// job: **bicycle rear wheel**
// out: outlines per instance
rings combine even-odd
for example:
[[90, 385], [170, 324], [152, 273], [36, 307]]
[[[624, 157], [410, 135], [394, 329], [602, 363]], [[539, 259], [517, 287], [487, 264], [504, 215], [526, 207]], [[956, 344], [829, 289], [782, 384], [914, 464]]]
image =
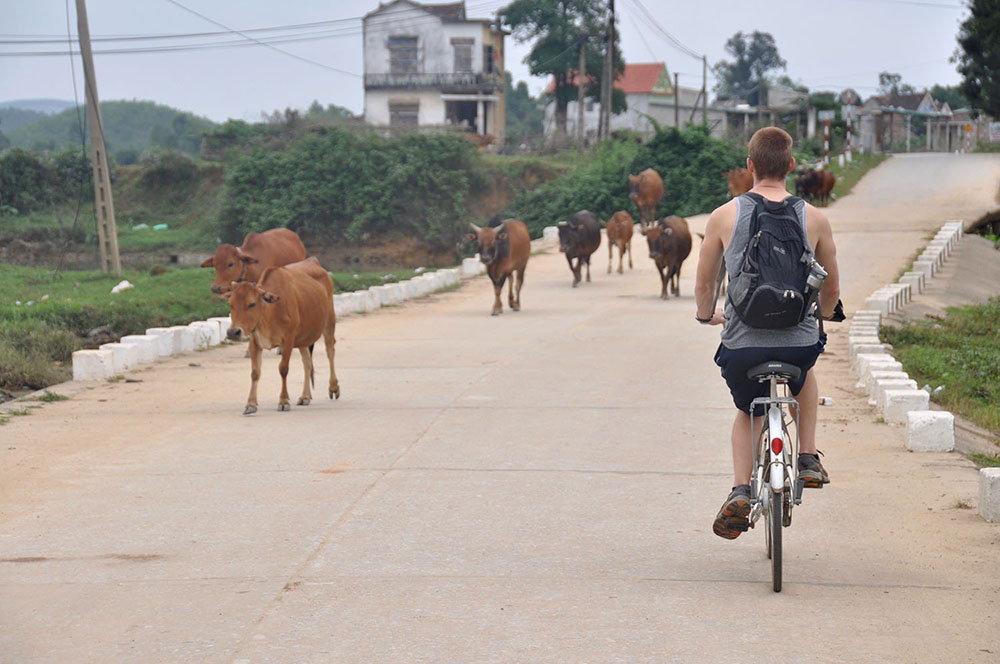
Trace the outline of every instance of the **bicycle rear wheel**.
[[782, 544], [783, 506], [782, 494], [771, 493], [770, 498], [770, 511], [767, 521], [768, 548], [771, 560], [773, 588], [774, 592], [780, 592], [782, 587]]

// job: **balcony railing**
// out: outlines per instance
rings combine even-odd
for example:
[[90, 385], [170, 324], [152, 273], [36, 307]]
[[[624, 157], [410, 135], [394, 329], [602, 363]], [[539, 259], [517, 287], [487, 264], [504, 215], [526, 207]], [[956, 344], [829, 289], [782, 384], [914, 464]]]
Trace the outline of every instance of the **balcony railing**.
[[365, 89], [437, 89], [447, 92], [492, 92], [502, 87], [504, 81], [499, 75], [476, 72], [465, 73], [373, 73], [365, 75]]

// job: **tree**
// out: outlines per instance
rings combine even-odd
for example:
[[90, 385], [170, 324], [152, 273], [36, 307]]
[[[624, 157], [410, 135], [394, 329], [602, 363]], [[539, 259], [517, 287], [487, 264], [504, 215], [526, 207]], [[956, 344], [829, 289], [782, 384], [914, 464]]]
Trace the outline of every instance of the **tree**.
[[879, 74], [879, 85], [878, 90], [881, 95], [898, 94], [912, 94], [917, 91], [910, 84], [902, 83], [902, 78], [900, 74], [884, 71]]
[[961, 92], [969, 101], [974, 109], [984, 112], [994, 117], [1000, 117], [1000, 0], [969, 0], [970, 16], [961, 24], [958, 36], [959, 49], [953, 58], [958, 62], [958, 71], [964, 77], [960, 87]]
[[968, 108], [970, 104], [968, 99], [962, 93], [959, 85], [953, 86], [943, 86], [936, 83], [931, 89], [931, 94], [934, 99], [940, 102], [947, 102], [951, 109]]
[[718, 96], [723, 99], [744, 99], [752, 105], [759, 105], [766, 96], [760, 93], [766, 93], [768, 72], [777, 69], [785, 69], [787, 62], [780, 57], [772, 34], [755, 31], [748, 36], [741, 31], [737, 33], [726, 42], [726, 51], [735, 58], [732, 62], [723, 60], [715, 64], [713, 70], [719, 80], [715, 88]]
[[[515, 0], [498, 11], [498, 18], [511, 28], [513, 36], [520, 42], [536, 40], [525, 61], [532, 75], [541, 76], [551, 75], [555, 81], [556, 125], [557, 137], [565, 137], [568, 102], [577, 98], [577, 88], [574, 73], [578, 64], [578, 40], [582, 31], [588, 35], [585, 45], [585, 60], [588, 79], [584, 82], [586, 96], [599, 102], [605, 47], [604, 39], [606, 14], [603, 0]], [[624, 74], [624, 63], [619, 46], [619, 36], [616, 31], [613, 42], [614, 79]], [[613, 90], [612, 111], [618, 113], [626, 109], [624, 94], [619, 90]]]
[[514, 88], [511, 73], [505, 71], [506, 139], [508, 144], [515, 146], [543, 133], [544, 127], [544, 112], [541, 107], [539, 100], [531, 97], [526, 83], [521, 81]]

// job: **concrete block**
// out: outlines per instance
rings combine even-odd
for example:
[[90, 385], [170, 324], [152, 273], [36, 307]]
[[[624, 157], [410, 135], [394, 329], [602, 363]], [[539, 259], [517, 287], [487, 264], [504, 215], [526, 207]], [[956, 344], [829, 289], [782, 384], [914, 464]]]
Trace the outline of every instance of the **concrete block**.
[[195, 350], [195, 336], [193, 331], [186, 326], [179, 325], [169, 328], [173, 333], [173, 343], [174, 353], [188, 352]]
[[462, 277], [468, 278], [476, 276], [480, 273], [479, 268], [482, 264], [478, 258], [464, 258], [461, 265]]
[[79, 350], [72, 353], [73, 375], [73, 380], [77, 381], [84, 380], [102, 380], [115, 376], [112, 350]]
[[158, 347], [158, 337], [151, 335], [129, 335], [121, 337], [120, 343], [127, 343], [136, 345], [137, 349], [137, 356], [138, 364], [146, 364], [155, 362], [159, 356]]
[[906, 277], [915, 277], [919, 279], [919, 284], [917, 288], [916, 287], [917, 292], [921, 292], [925, 289], [926, 282], [924, 273], [915, 271], [906, 271], [903, 276]]
[[860, 344], [854, 347], [853, 353], [856, 355], [863, 354], [869, 354], [883, 352], [888, 353], [890, 349], [889, 344]]
[[913, 270], [924, 274], [927, 279], [933, 278], [937, 272], [937, 266], [935, 261], [931, 260], [922, 260], [918, 258], [913, 264]]
[[558, 242], [559, 235], [558, 228], [553, 226], [544, 227], [542, 237], [546, 242], [550, 242], [554, 243]]
[[1000, 522], [1000, 468], [996, 467], [980, 468], [980, 477], [978, 507], [979, 514], [987, 521], [995, 523]]
[[948, 241], [935, 239], [929, 243], [928, 248], [942, 254], [944, 259], [950, 256], [950, 247]]
[[347, 315], [347, 305], [345, 296], [342, 294], [334, 294], [332, 300], [336, 317]]
[[863, 376], [867, 373], [869, 365], [878, 363], [887, 364], [895, 362], [895, 358], [885, 349], [881, 349], [879, 352], [859, 353], [850, 361], [855, 374], [859, 376]]
[[862, 377], [861, 384], [867, 393], [873, 396], [876, 381], [881, 380], [911, 380], [906, 372], [898, 369], [883, 369], [882, 365], [876, 364], [874, 365], [869, 365], [869, 369], [865, 376]]
[[881, 315], [880, 311], [873, 309], [862, 309], [854, 312], [854, 313], [851, 317], [852, 320], [870, 318], [880, 319]]
[[174, 355], [174, 334], [171, 328], [159, 327], [146, 329], [146, 335], [158, 337], [157, 352], [160, 357]]
[[848, 338], [869, 337], [878, 337], [878, 327], [872, 326], [852, 326], [848, 332]]
[[393, 304], [392, 296], [392, 292], [389, 285], [374, 286], [370, 289], [378, 297], [379, 306], [389, 306]]
[[138, 365], [138, 347], [134, 343], [108, 343], [100, 345], [100, 350], [108, 350], [112, 352], [112, 358], [113, 372], [117, 375], [136, 368]]
[[892, 301], [891, 297], [882, 296], [874, 294], [866, 299], [865, 304], [866, 308], [873, 309], [877, 309], [883, 317], [889, 315]]
[[218, 326], [212, 323], [205, 321], [194, 321], [187, 326], [194, 336], [194, 349], [199, 350], [206, 349], [219, 344], [221, 340], [218, 335], [219, 333]]
[[881, 340], [876, 336], [851, 336], [848, 340], [848, 349], [851, 356], [857, 354], [857, 348], [864, 346], [878, 345], [881, 344]]
[[231, 324], [231, 320], [229, 316], [224, 317], [212, 317], [207, 319], [207, 322], [214, 323], [218, 325], [220, 332], [220, 338], [224, 343], [227, 339], [226, 334]]
[[908, 285], [911, 290], [911, 299], [913, 293], [919, 293], [923, 291], [923, 285], [924, 279], [923, 275], [911, 275], [905, 274], [900, 278], [899, 283]]
[[906, 447], [912, 451], [925, 451], [948, 452], [952, 451], [955, 445], [954, 426], [954, 416], [948, 411], [919, 411], [915, 410], [907, 413], [907, 424]]
[[882, 413], [886, 422], [894, 424], [905, 424], [907, 420], [907, 413], [916, 410], [928, 410], [929, 396], [927, 392], [919, 389], [902, 389], [900, 390], [887, 390], [884, 394], [885, 398]]
[[918, 386], [916, 382], [908, 378], [902, 379], [883, 379], [875, 380], [873, 390], [871, 396], [875, 401], [877, 410], [883, 410], [887, 402], [886, 394], [891, 391], [906, 390], [917, 390]]

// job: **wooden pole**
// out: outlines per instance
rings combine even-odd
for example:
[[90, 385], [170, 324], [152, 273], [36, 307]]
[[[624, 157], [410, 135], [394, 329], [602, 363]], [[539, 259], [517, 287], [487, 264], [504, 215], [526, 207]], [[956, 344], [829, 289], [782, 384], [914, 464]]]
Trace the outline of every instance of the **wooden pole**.
[[679, 92], [678, 73], [674, 72], [674, 118], [675, 122], [674, 127], [679, 129], [679, 98], [680, 90]]
[[702, 105], [703, 125], [707, 125], [707, 56], [703, 56], [703, 84], [701, 93], [702, 95]]
[[584, 95], [586, 76], [586, 69], [585, 48], [587, 35], [582, 33], [578, 38], [578, 52], [579, 50], [577, 78], [578, 94], [577, 100], [578, 104], [577, 125], [577, 144], [578, 150], [582, 150], [584, 146]]
[[615, 15], [614, 0], [608, 0], [608, 18], [605, 39], [605, 58], [602, 78], [600, 119], [598, 135], [602, 138], [606, 138], [610, 135], [611, 111], [613, 92], [613, 71], [614, 65], [613, 60]]
[[85, 0], [76, 0], [80, 49], [83, 63], [88, 120], [91, 136], [90, 142], [95, 193], [95, 211], [97, 218], [99, 247], [102, 271], [106, 274], [111, 273], [121, 276], [121, 265], [116, 227], [114, 207], [109, 175], [105, 139], [100, 111], [85, 3]]

